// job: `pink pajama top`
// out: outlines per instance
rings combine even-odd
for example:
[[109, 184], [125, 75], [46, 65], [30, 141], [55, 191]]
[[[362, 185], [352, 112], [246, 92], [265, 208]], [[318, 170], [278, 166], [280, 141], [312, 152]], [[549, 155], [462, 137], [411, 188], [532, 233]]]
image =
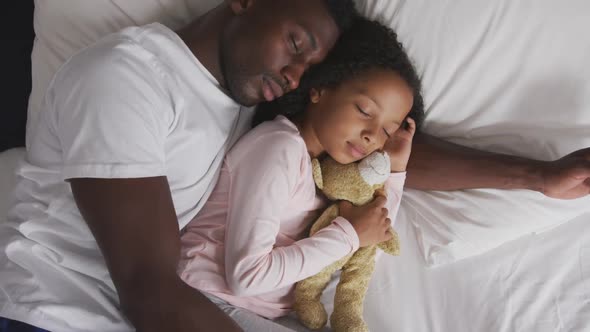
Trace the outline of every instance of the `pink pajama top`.
[[[247, 309], [262, 316], [273, 319], [287, 314], [292, 310], [294, 286], [296, 282], [318, 273], [325, 267], [359, 248], [359, 239], [352, 225], [342, 217], [336, 218], [331, 225], [311, 237], [306, 236], [309, 226], [327, 205], [316, 193], [310, 157], [305, 144], [296, 126], [285, 117], [279, 116], [273, 121], [263, 123], [244, 136], [227, 155], [216, 187], [201, 211], [187, 226], [181, 238], [182, 251], [179, 274], [186, 283], [201, 291], [218, 297], [233, 305]], [[390, 216], [393, 221], [397, 213], [405, 179], [405, 172], [390, 175], [386, 183]]]

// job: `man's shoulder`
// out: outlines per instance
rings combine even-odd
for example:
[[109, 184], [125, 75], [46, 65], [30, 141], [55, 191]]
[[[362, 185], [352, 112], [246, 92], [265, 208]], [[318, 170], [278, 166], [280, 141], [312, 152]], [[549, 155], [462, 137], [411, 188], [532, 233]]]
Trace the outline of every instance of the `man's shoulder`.
[[57, 80], [61, 77], [75, 73], [80, 74], [80, 78], [88, 77], [92, 77], [93, 74], [102, 76], [107, 74], [111, 75], [138, 76], [153, 75], [157, 72], [154, 67], [153, 55], [147, 50], [135, 39], [130, 34], [126, 33], [127, 29], [118, 33], [107, 36], [96, 43], [82, 50], [69, 59], [58, 72], [56, 76]]
[[139, 100], [148, 99], [148, 103], [166, 99], [170, 90], [167, 86], [167, 77], [161, 69], [156, 57], [138, 41], [137, 37], [144, 29], [140, 27], [133, 27], [105, 37], [96, 43], [82, 50], [69, 59], [57, 72], [49, 86], [46, 96], [52, 104], [66, 103], [72, 99], [81, 98], [87, 100], [97, 99], [97, 103], [106, 98], [112, 101], [118, 96], [126, 95], [128, 99], [135, 97]]

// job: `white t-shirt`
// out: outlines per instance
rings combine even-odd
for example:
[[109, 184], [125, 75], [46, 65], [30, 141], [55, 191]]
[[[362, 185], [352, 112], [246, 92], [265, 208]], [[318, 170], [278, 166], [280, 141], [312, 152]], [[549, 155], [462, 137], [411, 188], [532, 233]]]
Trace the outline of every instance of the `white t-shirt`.
[[146, 26], [130, 28], [109, 36], [70, 59], [56, 75], [47, 92], [41, 119], [29, 144], [27, 160], [18, 170], [19, 182], [15, 193], [16, 199], [5, 223], [0, 223], [0, 316], [23, 321], [41, 328], [58, 332], [107, 331], [134, 331], [118, 309], [118, 297], [96, 242], [75, 204], [67, 179], [84, 177], [99, 178], [129, 178], [167, 176], [181, 229], [191, 220], [206, 201], [217, 180], [223, 157], [231, 145], [249, 128], [252, 110], [241, 107], [228, 96], [215, 79], [174, 32], [158, 23]]

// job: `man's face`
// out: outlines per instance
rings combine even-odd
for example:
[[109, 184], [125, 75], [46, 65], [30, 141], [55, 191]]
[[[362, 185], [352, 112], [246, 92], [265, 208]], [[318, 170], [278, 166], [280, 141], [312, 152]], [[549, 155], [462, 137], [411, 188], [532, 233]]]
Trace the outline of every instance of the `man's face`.
[[226, 87], [234, 99], [242, 105], [252, 106], [261, 102], [273, 100], [297, 88], [302, 75], [309, 67], [322, 61], [339, 37], [339, 30], [322, 0], [251, 0], [251, 5], [235, 16], [223, 33], [220, 54], [220, 61]]

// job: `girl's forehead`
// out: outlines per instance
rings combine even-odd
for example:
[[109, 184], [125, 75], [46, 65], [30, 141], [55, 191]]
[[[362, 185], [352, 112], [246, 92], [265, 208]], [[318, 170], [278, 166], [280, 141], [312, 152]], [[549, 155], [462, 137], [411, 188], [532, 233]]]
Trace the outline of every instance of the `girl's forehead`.
[[357, 74], [342, 83], [347, 85], [352, 88], [355, 88], [361, 91], [365, 91], [372, 87], [380, 86], [386, 83], [392, 84], [398, 82], [405, 82], [398, 73], [392, 70], [388, 69], [382, 69], [377, 68], [373, 69], [369, 69]]

